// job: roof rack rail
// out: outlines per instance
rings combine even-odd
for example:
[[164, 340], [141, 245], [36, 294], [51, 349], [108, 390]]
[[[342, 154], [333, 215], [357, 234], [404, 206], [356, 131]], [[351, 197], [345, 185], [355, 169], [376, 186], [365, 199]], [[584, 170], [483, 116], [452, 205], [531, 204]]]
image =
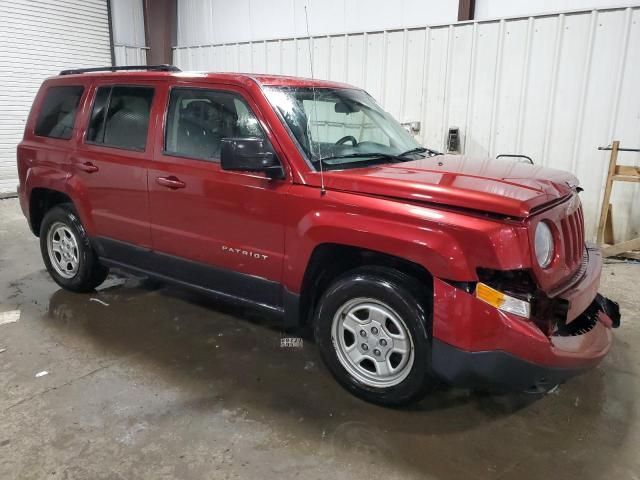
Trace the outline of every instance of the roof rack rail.
[[61, 71], [59, 75], [66, 75], [87, 73], [94, 72], [107, 71], [111, 72], [137, 70], [155, 71], [174, 72], [182, 72], [179, 68], [175, 66], [167, 64], [162, 64], [158, 65], [137, 65], [115, 66], [111, 66], [87, 68], [71, 69]]

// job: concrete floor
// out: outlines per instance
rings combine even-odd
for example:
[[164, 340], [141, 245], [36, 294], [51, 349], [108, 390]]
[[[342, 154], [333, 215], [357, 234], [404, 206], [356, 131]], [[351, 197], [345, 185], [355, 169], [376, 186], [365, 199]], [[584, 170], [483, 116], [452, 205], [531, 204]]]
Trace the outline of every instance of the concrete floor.
[[599, 368], [566, 384], [542, 398], [519, 395], [498, 396], [455, 390], [439, 391], [411, 410], [390, 410], [363, 403], [339, 388], [321, 364], [315, 346], [308, 340], [301, 349], [280, 348], [281, 333], [264, 325], [254, 312], [229, 308], [180, 290], [112, 276], [97, 293], [81, 295], [59, 290], [43, 268], [37, 239], [30, 234], [16, 200], [0, 200], [0, 312], [20, 309], [20, 321], [0, 328], [0, 385], [0, 479], [166, 479], [217, 478], [280, 479], [519, 479], [538, 478], [585, 479], [640, 479], [640, 422], [637, 415], [640, 365], [640, 264], [620, 263], [605, 265], [602, 291], [620, 302], [624, 320], [611, 353]]

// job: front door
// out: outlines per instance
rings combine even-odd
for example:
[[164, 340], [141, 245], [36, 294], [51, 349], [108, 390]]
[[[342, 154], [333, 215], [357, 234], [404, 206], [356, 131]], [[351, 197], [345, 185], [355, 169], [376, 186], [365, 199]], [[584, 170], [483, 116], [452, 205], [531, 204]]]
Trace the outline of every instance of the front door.
[[282, 302], [280, 286], [284, 251], [284, 209], [289, 180], [273, 180], [259, 173], [223, 171], [219, 163], [221, 140], [226, 137], [265, 137], [256, 105], [238, 88], [208, 84], [202, 88], [175, 86], [166, 92], [168, 106], [162, 138], [157, 140], [157, 151], [149, 171], [149, 195], [153, 252], [160, 254], [160, 270], [167, 269], [166, 275], [230, 296], [277, 308]]

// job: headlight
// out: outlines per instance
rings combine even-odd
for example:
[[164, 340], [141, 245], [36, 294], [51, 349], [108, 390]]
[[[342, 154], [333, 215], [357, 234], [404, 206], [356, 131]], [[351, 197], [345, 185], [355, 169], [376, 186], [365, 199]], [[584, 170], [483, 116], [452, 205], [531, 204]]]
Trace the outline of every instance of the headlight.
[[534, 245], [537, 260], [540, 267], [545, 268], [549, 266], [553, 258], [554, 252], [554, 246], [553, 235], [548, 225], [543, 221], [538, 223], [535, 233], [535, 247]]

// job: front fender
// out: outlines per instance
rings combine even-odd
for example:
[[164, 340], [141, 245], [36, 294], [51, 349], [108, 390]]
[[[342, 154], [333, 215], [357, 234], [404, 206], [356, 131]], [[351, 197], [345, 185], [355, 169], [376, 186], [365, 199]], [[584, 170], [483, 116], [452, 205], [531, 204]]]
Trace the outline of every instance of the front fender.
[[[288, 259], [294, 262], [300, 262], [304, 265], [292, 265], [292, 271], [303, 272], [316, 246], [329, 243], [344, 245], [370, 250], [402, 258], [422, 266], [436, 276], [465, 276], [470, 269], [465, 256], [457, 253], [460, 248], [455, 238], [441, 229], [425, 228], [418, 232], [414, 226], [379, 218], [373, 218], [345, 212], [315, 211], [302, 218], [295, 233], [297, 237], [294, 241], [286, 243], [296, 248]], [[294, 282], [303, 280], [301, 276], [290, 280]]]
[[367, 197], [340, 192], [327, 192], [326, 198], [321, 198], [314, 189], [304, 188], [314, 193], [293, 190], [294, 196], [303, 195], [305, 199], [293, 199], [286, 232], [285, 246], [284, 284], [289, 291], [299, 292], [306, 267], [315, 248], [324, 243], [338, 244], [366, 249], [402, 258], [422, 266], [434, 276], [450, 280], [472, 281], [477, 279], [476, 269], [480, 267], [502, 269], [523, 268], [527, 246], [526, 233], [522, 229], [494, 220], [418, 205], [378, 198]]

